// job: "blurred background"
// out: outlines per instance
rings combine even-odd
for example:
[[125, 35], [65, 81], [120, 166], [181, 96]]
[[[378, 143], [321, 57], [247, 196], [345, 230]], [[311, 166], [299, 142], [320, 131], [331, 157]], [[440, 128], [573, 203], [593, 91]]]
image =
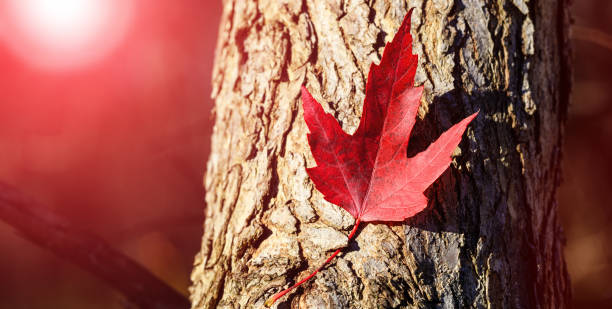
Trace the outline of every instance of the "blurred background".
[[612, 308], [612, 286], [609, 281], [612, 276], [612, 247], [608, 244], [612, 234], [612, 76], [612, 7], [611, 0], [578, 0], [573, 2], [571, 9], [575, 22], [572, 36], [574, 83], [566, 131], [563, 159], [563, 182], [558, 195], [561, 213], [567, 240], [565, 253], [574, 291], [574, 308]]
[[[74, 223], [79, 228], [100, 236], [187, 296], [192, 260], [200, 245], [203, 199], [202, 181], [211, 131], [211, 73], [221, 8], [220, 1], [100, 0], [85, 8], [76, 0], [63, 0], [67, 8], [55, 17], [45, 15], [44, 8], [53, 10], [52, 0], [1, 0], [0, 5], [0, 180], [14, 185]], [[574, 85], [564, 153], [564, 182], [558, 195], [567, 239], [566, 257], [574, 289], [575, 308], [612, 308], [612, 251], [606, 241], [612, 234], [612, 200], [608, 191], [612, 184], [612, 63], [612, 1], [608, 0], [575, 1], [572, 10], [576, 26], [572, 40], [574, 55]], [[8, 225], [0, 224], [0, 308], [124, 308], [122, 298], [102, 281], [21, 238]], [[83, 26], [75, 29], [64, 20], [79, 21]], [[73, 12], [92, 11], [86, 18]]]
[[[0, 0], [0, 180], [14, 185], [82, 228], [100, 236], [186, 295], [193, 258], [200, 245], [203, 217], [203, 195], [202, 180], [208, 153], [211, 130], [211, 74], [221, 9], [221, 1], [109, 0], [88, 1], [62, 0], [64, 8], [56, 13], [56, 0]], [[102, 281], [21, 238], [0, 220], [0, 308], [124, 308], [121, 298]], [[113, 10], [113, 17], [98, 21], [94, 17]], [[58, 15], [57, 19], [40, 15], [43, 8]], [[92, 12], [92, 16], [81, 17], [74, 11]], [[83, 24], [78, 30], [63, 19]], [[79, 7], [88, 2], [95, 3], [89, 7]]]

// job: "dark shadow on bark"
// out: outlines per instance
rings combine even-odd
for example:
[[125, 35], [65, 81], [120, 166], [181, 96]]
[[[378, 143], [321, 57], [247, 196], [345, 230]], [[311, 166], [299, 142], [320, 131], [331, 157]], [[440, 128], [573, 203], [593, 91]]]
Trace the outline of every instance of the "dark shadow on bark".
[[[479, 169], [476, 165], [482, 162], [481, 158], [485, 157], [495, 162], [500, 159], [500, 152], [483, 149], [477, 145], [494, 145], [500, 142], [490, 140], [496, 138], [500, 131], [516, 132], [507, 122], [497, 121], [484, 115], [494, 115], [498, 107], [506, 107], [516, 100], [504, 93], [497, 91], [475, 92], [469, 95], [459, 90], [453, 90], [435, 98], [428, 108], [428, 112], [423, 120], [417, 120], [410, 137], [406, 156], [411, 157], [423, 151], [445, 131], [458, 122], [476, 111], [480, 111], [478, 115], [467, 128], [473, 131], [478, 144], [472, 142], [464, 135], [459, 147], [462, 151], [461, 155], [454, 158], [458, 166], [464, 167], [461, 171], [452, 166], [448, 169], [426, 190], [425, 194], [428, 198], [429, 204], [427, 208], [415, 216], [406, 220], [405, 224], [420, 229], [433, 232], [450, 232], [464, 234], [468, 237], [477, 239], [480, 235], [474, 228], [479, 226], [478, 218], [473, 217], [479, 214], [479, 203], [467, 204], [457, 198], [451, 202], [439, 199], [449, 194], [438, 194], [440, 190], [458, 191], [454, 189], [459, 178], [476, 178], [471, 174], [478, 173]], [[467, 162], [470, 162], [471, 169], [465, 168]], [[473, 187], [478, 185], [472, 182]], [[492, 194], [484, 196], [496, 196]]]
[[[516, 111], [521, 100], [499, 91], [473, 92], [469, 95], [459, 90], [454, 90], [433, 99], [425, 118], [417, 122], [412, 132], [406, 156], [411, 157], [424, 150], [445, 131], [462, 119], [479, 110], [479, 115], [468, 127], [468, 131], [473, 132], [474, 140], [464, 136], [459, 146], [462, 153], [454, 158], [454, 163], [425, 192], [429, 202], [428, 208], [402, 223], [419, 230], [437, 233], [454, 233], [462, 235], [463, 242], [458, 252], [462, 293], [466, 299], [471, 300], [475, 298], [480, 287], [470, 267], [474, 263], [473, 259], [483, 247], [492, 254], [504, 255], [501, 251], [506, 250], [494, 244], [504, 243], [501, 236], [507, 228], [504, 223], [509, 216], [507, 200], [499, 187], [503, 185], [505, 175], [516, 175], [518, 172], [510, 169], [520, 165], [517, 149], [509, 149], [503, 155], [499, 148], [490, 145], [517, 145], [521, 143], [520, 133], [508, 119], [496, 119], [496, 114], [504, 114], [510, 106]], [[425, 284], [433, 285], [438, 261], [432, 259], [425, 248], [418, 242], [410, 244], [412, 252], [416, 258], [418, 267], [417, 272]], [[500, 164], [505, 160], [509, 161], [509, 165]], [[481, 222], [481, 218], [487, 218], [488, 222]], [[437, 295], [432, 295], [433, 300], [438, 299]], [[509, 137], [511, 141], [501, 140]], [[485, 263], [479, 260], [478, 264]]]

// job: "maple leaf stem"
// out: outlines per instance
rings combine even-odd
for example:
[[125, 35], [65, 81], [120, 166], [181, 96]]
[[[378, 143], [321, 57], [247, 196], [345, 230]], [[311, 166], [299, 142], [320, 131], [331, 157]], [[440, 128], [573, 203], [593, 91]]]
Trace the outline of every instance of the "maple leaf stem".
[[[337, 255], [342, 251], [345, 247], [337, 249], [330, 257], [329, 256], [324, 263], [308, 276], [290, 287], [278, 293], [272, 297], [268, 299], [265, 303], [265, 307], [270, 307], [280, 298], [295, 288], [299, 286], [313, 277], [327, 264]], [[354, 226], [351, 232], [348, 236], [348, 242], [352, 239], [356, 232], [361, 221], [359, 217], [355, 222]]]

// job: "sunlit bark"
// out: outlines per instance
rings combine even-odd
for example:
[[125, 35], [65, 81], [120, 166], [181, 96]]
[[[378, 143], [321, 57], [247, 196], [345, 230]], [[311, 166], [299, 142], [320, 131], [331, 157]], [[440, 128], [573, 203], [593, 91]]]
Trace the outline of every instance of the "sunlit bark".
[[[267, 298], [307, 275], [336, 248], [349, 245], [332, 263], [309, 282], [284, 297], [275, 305], [296, 308], [453, 308], [476, 307], [507, 308], [560, 308], [567, 307], [570, 287], [562, 252], [563, 234], [557, 214], [555, 194], [560, 178], [561, 144], [570, 88], [567, 36], [568, 25], [567, 4], [564, 0], [412, 0], [408, 1], [310, 0], [225, 0], [214, 74], [215, 124], [205, 183], [207, 192], [202, 250], [196, 257], [192, 278], [191, 298], [193, 308], [238, 308], [261, 307]], [[415, 53], [420, 55], [416, 83], [426, 86], [418, 121], [407, 153], [419, 151], [445, 129], [477, 109], [482, 115], [471, 125], [457, 151], [450, 169], [427, 192], [431, 204], [423, 213], [402, 224], [364, 224], [350, 244], [346, 239], [354, 220], [347, 212], [324, 201], [306, 176], [305, 167], [314, 165], [308, 146], [299, 97], [302, 83], [341, 123], [346, 132], [353, 132], [359, 121], [369, 65], [380, 60], [385, 42], [392, 38], [407, 10], [415, 7], [412, 25]]]

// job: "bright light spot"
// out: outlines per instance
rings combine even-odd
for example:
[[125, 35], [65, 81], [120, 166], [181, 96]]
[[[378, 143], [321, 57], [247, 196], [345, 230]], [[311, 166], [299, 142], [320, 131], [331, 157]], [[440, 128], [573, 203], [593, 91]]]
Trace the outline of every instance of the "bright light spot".
[[51, 47], [72, 48], [85, 43], [87, 40], [91, 40], [93, 35], [100, 33], [104, 25], [104, 21], [108, 18], [109, 8], [101, 1], [65, 0], [18, 0], [17, 2], [13, 2], [16, 7], [16, 12], [23, 22], [27, 30], [33, 35], [39, 36], [40, 40]]
[[62, 69], [89, 64], [100, 59], [115, 47], [125, 33], [131, 6], [129, 0], [9, 0], [3, 11], [9, 14], [6, 24], [2, 26], [5, 30], [4, 37], [18, 54], [30, 62], [41, 67], [55, 69]]

